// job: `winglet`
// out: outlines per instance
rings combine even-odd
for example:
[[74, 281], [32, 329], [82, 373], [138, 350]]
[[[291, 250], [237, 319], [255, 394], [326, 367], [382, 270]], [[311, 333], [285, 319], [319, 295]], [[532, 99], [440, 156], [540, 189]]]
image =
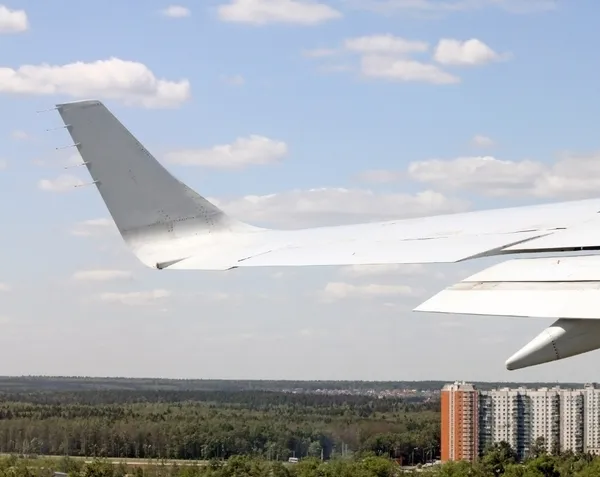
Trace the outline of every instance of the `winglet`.
[[[99, 100], [90, 99], [59, 104], [55, 105], [63, 121], [122, 237], [145, 264], [154, 268], [157, 263], [175, 262], [187, 257], [189, 253], [182, 251], [180, 242], [210, 234], [228, 234], [254, 231], [259, 229], [228, 216], [224, 212], [169, 173]], [[180, 241], [177, 247], [172, 247], [173, 241]]]

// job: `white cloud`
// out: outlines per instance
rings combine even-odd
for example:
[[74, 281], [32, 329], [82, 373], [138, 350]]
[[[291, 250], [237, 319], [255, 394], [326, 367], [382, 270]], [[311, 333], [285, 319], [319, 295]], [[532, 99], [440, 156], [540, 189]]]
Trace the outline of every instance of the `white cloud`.
[[477, 156], [473, 157], [461, 157], [451, 160], [444, 160], [436, 159], [412, 162], [408, 168], [409, 175], [413, 180], [443, 187], [456, 188], [484, 188], [490, 192], [518, 188], [530, 184], [543, 173], [545, 166], [539, 162], [529, 161], [518, 162], [499, 160], [490, 156]]
[[552, 164], [529, 160], [516, 161], [502, 160], [489, 156], [462, 157], [451, 160], [442, 160], [436, 159], [414, 162], [409, 165], [409, 175], [414, 180], [447, 189], [467, 189], [474, 190], [489, 196], [553, 198], [566, 198], [573, 199], [597, 196], [600, 189], [600, 153], [585, 155], [564, 155]]
[[95, 270], [83, 270], [75, 272], [72, 277], [74, 280], [81, 281], [109, 281], [123, 279], [131, 279], [133, 276], [132, 272], [123, 270], [109, 269], [97, 269]]
[[160, 11], [164, 16], [172, 18], [183, 18], [191, 16], [191, 10], [183, 6], [175, 5], [171, 5], [166, 8]]
[[344, 45], [347, 50], [364, 54], [385, 54], [404, 55], [410, 53], [426, 52], [428, 49], [428, 42], [409, 40], [389, 34], [374, 35], [357, 37], [345, 40]]
[[497, 8], [512, 13], [530, 13], [557, 9], [557, 0], [350, 0], [350, 3], [358, 7], [380, 12], [384, 13], [388, 13], [396, 11], [402, 11], [422, 13], [445, 13], [458, 12], [488, 8]]
[[27, 132], [20, 130], [12, 130], [10, 134], [11, 138], [15, 140], [26, 140], [31, 138], [31, 137]]
[[239, 169], [251, 165], [266, 165], [279, 162], [288, 152], [288, 147], [285, 142], [257, 135], [237, 138], [233, 143], [215, 146], [209, 149], [185, 149], [173, 151], [166, 154], [166, 158], [169, 162], [187, 165], [194, 165], [219, 168]]
[[96, 219], [92, 219], [80, 222], [74, 225], [70, 232], [72, 235], [79, 236], [86, 236], [86, 237], [95, 235], [104, 234], [108, 232], [115, 232], [117, 229], [113, 220], [109, 218], [100, 218]]
[[460, 82], [460, 78], [445, 71], [434, 65], [408, 59], [403, 59], [385, 55], [369, 55], [362, 58], [360, 64], [361, 71], [364, 76], [373, 78], [404, 82], [414, 82], [416, 81], [434, 84], [454, 84]]
[[358, 285], [342, 282], [328, 282], [321, 294], [323, 299], [328, 301], [339, 300], [349, 298], [376, 298], [400, 296], [412, 296], [419, 295], [417, 291], [411, 287], [406, 285], [386, 285], [378, 284]]
[[0, 34], [20, 33], [28, 30], [29, 26], [28, 18], [26, 12], [23, 10], [11, 10], [7, 7], [0, 4]]
[[284, 23], [304, 25], [314, 25], [343, 17], [340, 12], [324, 3], [311, 0], [232, 0], [228, 3], [218, 7], [218, 15], [221, 20], [231, 22], [246, 23], [256, 25], [265, 25], [271, 23]]
[[[358, 67], [361, 74], [366, 77], [390, 81], [411, 82], [416, 81], [437, 84], [450, 84], [460, 82], [459, 78], [443, 70], [437, 65], [415, 60], [410, 55], [428, 51], [429, 47], [428, 43], [420, 40], [411, 40], [389, 34], [376, 34], [346, 39], [338, 53], [345, 52], [358, 55], [359, 60]], [[313, 50], [312, 55], [304, 54], [315, 58], [321, 58], [334, 55], [337, 50]], [[317, 54], [321, 51], [328, 53]]]
[[481, 65], [506, 59], [511, 55], [505, 54], [499, 54], [483, 42], [474, 38], [464, 41], [453, 39], [441, 39], [436, 47], [434, 54], [434, 60], [443, 65], [462, 66], [470, 66]]
[[465, 201], [449, 198], [439, 193], [431, 191], [423, 191], [413, 195], [401, 193], [388, 193], [378, 194], [369, 190], [337, 188], [322, 188], [307, 190], [294, 190], [281, 193], [259, 196], [247, 196], [230, 200], [222, 199], [209, 199], [230, 214], [250, 222], [297, 228], [303, 226], [311, 226], [355, 223], [369, 221], [422, 216], [467, 210], [468, 205]]
[[21, 66], [17, 69], [6, 67], [0, 67], [0, 93], [39, 95], [54, 95], [59, 94], [77, 98], [93, 97], [116, 100], [126, 105], [150, 108], [165, 108], [178, 106], [190, 98], [190, 84], [188, 80], [172, 81], [157, 78], [147, 66], [141, 63], [114, 58], [87, 63], [81, 61], [63, 65], [52, 65], [46, 64]]
[[82, 186], [84, 183], [81, 179], [75, 176], [67, 174], [63, 174], [54, 179], [43, 179], [38, 182], [38, 187], [42, 190], [50, 192], [65, 192], [71, 190], [76, 187]]
[[128, 292], [123, 293], [109, 292], [100, 294], [99, 299], [104, 302], [114, 304], [119, 304], [129, 306], [143, 306], [152, 305], [171, 297], [171, 292], [163, 289], [156, 289], [150, 291]]
[[241, 75], [237, 74], [239, 75], [226, 76], [228, 75], [221, 76], [221, 80], [225, 83], [232, 86], [241, 86], [245, 84], [245, 78]]
[[489, 137], [487, 136], [478, 134], [474, 136], [471, 140], [471, 145], [475, 147], [485, 148], [492, 147], [495, 145], [495, 141]]
[[9, 284], [4, 282], [0, 282], [0, 292], [8, 292], [12, 290], [12, 288]]

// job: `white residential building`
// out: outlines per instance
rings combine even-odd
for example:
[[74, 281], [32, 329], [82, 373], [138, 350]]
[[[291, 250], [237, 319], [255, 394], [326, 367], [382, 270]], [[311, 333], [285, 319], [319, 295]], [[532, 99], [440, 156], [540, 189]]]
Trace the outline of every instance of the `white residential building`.
[[574, 452], [584, 452], [584, 392], [582, 389], [576, 390], [561, 389], [560, 394], [560, 450], [570, 450]]
[[594, 384], [589, 384], [584, 386], [583, 392], [584, 406], [583, 418], [584, 424], [583, 428], [584, 444], [584, 452], [588, 452], [593, 454], [600, 455], [600, 389]]
[[479, 446], [480, 453], [494, 443], [507, 442], [517, 453], [520, 458], [526, 457], [530, 452], [534, 444], [540, 444], [541, 437], [548, 452], [564, 451], [600, 453], [600, 389], [594, 385], [586, 385], [579, 389], [567, 389], [558, 387], [533, 389], [523, 387], [517, 388], [503, 388], [486, 391], [479, 391], [479, 411], [478, 426]]

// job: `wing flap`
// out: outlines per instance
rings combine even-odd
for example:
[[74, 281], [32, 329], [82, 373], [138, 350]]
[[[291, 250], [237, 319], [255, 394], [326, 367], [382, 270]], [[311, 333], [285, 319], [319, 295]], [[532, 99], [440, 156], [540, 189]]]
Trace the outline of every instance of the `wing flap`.
[[541, 237], [522, 244], [518, 244], [506, 247], [505, 251], [510, 252], [529, 252], [548, 251], [592, 249], [596, 249], [600, 248], [600, 219], [596, 214], [595, 218], [587, 222], [573, 225], [563, 230], [559, 230], [552, 234]]
[[442, 291], [417, 307], [415, 311], [443, 313], [503, 316], [563, 318], [600, 319], [600, 256], [581, 256], [561, 258], [541, 258], [513, 260], [491, 267], [468, 278]]

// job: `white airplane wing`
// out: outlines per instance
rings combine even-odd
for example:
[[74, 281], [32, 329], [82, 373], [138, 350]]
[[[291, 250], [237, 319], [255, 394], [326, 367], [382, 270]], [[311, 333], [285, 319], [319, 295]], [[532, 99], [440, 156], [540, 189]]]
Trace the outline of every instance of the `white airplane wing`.
[[[543, 252], [559, 252], [600, 249], [600, 199], [501, 209], [363, 224], [291, 230], [274, 230], [254, 226], [231, 217], [169, 173], [99, 100], [88, 100], [60, 104], [56, 107], [123, 239], [141, 262], [150, 267], [161, 269], [223, 270], [244, 267], [456, 262], [485, 256]], [[556, 289], [542, 288], [541, 264], [523, 261], [519, 268], [510, 269], [513, 276], [537, 289], [537, 298], [523, 299], [523, 295], [506, 294], [506, 289], [490, 287], [485, 295], [468, 286], [460, 291], [444, 291], [420, 307], [421, 311], [494, 314], [498, 309], [518, 315], [518, 310], [526, 310], [527, 316], [549, 316], [547, 297], [558, 297]], [[584, 317], [573, 315], [584, 312], [568, 303], [561, 308], [561, 318], [600, 318], [600, 307], [596, 307]], [[561, 282], [572, 291], [581, 282], [576, 275], [560, 274]], [[600, 267], [592, 275], [600, 282]], [[600, 286], [594, 292], [600, 298]], [[499, 283], [513, 283], [502, 278]]]

